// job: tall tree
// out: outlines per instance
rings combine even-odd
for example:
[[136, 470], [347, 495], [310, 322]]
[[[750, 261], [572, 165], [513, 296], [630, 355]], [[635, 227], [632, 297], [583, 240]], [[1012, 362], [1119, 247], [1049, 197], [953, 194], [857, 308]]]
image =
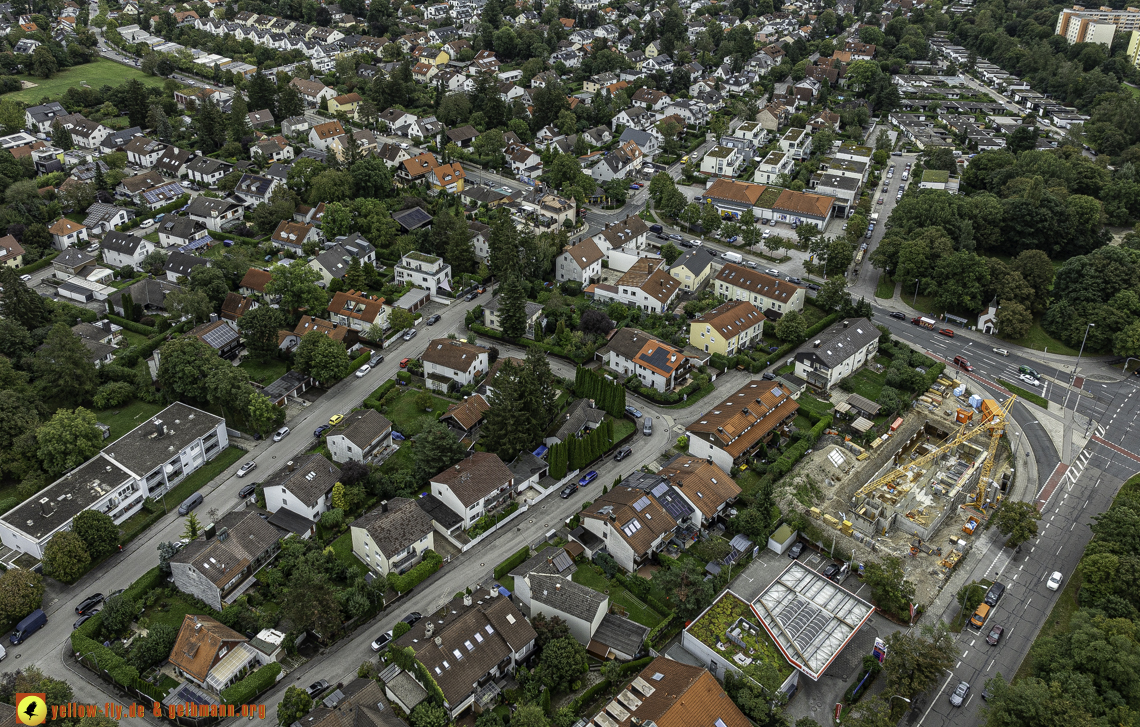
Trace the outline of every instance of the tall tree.
[[165, 393], [172, 398], [187, 398], [199, 402], [208, 402], [209, 390], [206, 383], [213, 370], [229, 365], [220, 358], [212, 347], [196, 338], [182, 337], [164, 343], [160, 348], [160, 362], [157, 379]]
[[71, 531], [61, 531], [54, 534], [44, 549], [43, 567], [45, 576], [67, 583], [73, 582], [85, 573], [89, 567], [91, 557], [87, 546], [79, 536]]
[[236, 93], [231, 103], [231, 109], [229, 115], [228, 131], [231, 140], [235, 142], [240, 142], [251, 134], [251, 129], [248, 117], [249, 108], [245, 99], [240, 93]]
[[74, 517], [72, 530], [83, 540], [92, 558], [97, 559], [114, 551], [120, 545], [120, 535], [119, 530], [110, 517], [104, 513], [92, 510], [85, 510]]
[[887, 637], [887, 647], [890, 657], [884, 664], [889, 689], [894, 693], [911, 698], [940, 682], [944, 672], [952, 667], [959, 656], [954, 637], [948, 632], [945, 623], [940, 620], [932, 624], [928, 623], [917, 629], [895, 632]]
[[0, 268], [0, 309], [4, 318], [15, 321], [28, 330], [33, 330], [43, 325], [49, 318], [47, 307], [43, 299], [20, 279], [15, 268], [4, 266]]
[[218, 106], [208, 97], [201, 102], [194, 118], [194, 126], [201, 149], [206, 153], [211, 153], [221, 148], [225, 143], [227, 129], [224, 116]]
[[328, 294], [316, 284], [321, 275], [303, 259], [297, 259], [286, 265], [277, 264], [271, 268], [272, 278], [266, 285], [266, 293], [271, 296], [280, 296], [282, 307], [292, 312], [304, 309], [316, 312], [323, 311], [328, 302]]
[[347, 376], [351, 368], [351, 361], [343, 344], [330, 338], [320, 331], [310, 331], [302, 337], [293, 361], [298, 369], [325, 385], [331, 385]]
[[526, 332], [526, 299], [523, 287], [517, 275], [512, 275], [507, 278], [500, 291], [500, 307], [499, 320], [504, 335], [509, 338], [514, 339], [522, 338]]
[[1042, 517], [1033, 503], [1004, 499], [986, 524], [986, 529], [996, 527], [998, 531], [1007, 537], [1006, 547], [1016, 547], [1034, 537], [1038, 531], [1037, 521]]
[[257, 73], [251, 77], [247, 85], [248, 103], [249, 108], [255, 111], [268, 110], [278, 121], [282, 120], [277, 117], [277, 84], [265, 74]]
[[40, 426], [35, 433], [39, 447], [38, 453], [46, 472], [53, 476], [57, 476], [81, 464], [98, 452], [102, 442], [102, 431], [98, 428], [94, 413], [82, 407], [73, 410], [59, 409], [51, 419]]
[[427, 424], [415, 438], [414, 475], [417, 481], [422, 483], [441, 471], [463, 460], [466, 455], [466, 449], [458, 440], [452, 430], [437, 420], [433, 420]]
[[260, 360], [267, 361], [278, 352], [278, 334], [284, 324], [283, 318], [279, 310], [266, 305], [262, 305], [249, 311], [238, 320], [238, 327], [244, 337], [245, 343], [251, 353]]
[[51, 329], [43, 345], [36, 352], [31, 366], [42, 396], [46, 399], [61, 401], [72, 406], [90, 401], [98, 385], [98, 375], [87, 348], [76, 334], [64, 323], [57, 323]]
[[42, 577], [33, 571], [22, 568], [11, 568], [0, 575], [0, 617], [7, 622], [14, 623], [41, 606], [45, 588]]

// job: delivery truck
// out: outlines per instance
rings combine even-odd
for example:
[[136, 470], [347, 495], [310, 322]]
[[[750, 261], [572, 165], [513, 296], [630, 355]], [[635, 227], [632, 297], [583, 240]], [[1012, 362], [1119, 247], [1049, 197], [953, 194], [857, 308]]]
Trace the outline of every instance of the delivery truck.
[[912, 324], [917, 325], [932, 330], [936, 328], [937, 322], [931, 318], [923, 317], [917, 317], [912, 319]]

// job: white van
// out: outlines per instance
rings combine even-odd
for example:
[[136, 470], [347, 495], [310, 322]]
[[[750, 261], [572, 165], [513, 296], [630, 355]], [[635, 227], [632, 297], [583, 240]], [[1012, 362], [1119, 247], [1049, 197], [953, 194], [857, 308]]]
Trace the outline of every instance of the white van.
[[729, 262], [738, 264], [742, 262], [743, 258], [741, 254], [736, 252], [725, 252], [721, 255], [723, 259]]

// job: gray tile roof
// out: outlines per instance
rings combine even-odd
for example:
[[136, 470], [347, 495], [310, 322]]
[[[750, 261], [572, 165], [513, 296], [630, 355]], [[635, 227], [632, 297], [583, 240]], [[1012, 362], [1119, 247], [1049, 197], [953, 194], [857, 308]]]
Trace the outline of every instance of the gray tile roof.
[[561, 576], [538, 573], [532, 573], [526, 576], [530, 586], [532, 602], [546, 605], [561, 612], [574, 616], [588, 622], [592, 622], [600, 609], [604, 610], [608, 605], [608, 596]]
[[306, 505], [312, 507], [327, 493], [340, 478], [340, 470], [321, 454], [297, 457], [293, 461], [294, 469], [290, 471], [288, 463], [264, 481], [263, 488], [283, 486], [293, 495]]
[[613, 614], [606, 614], [593, 635], [592, 639], [616, 651], [633, 656], [639, 652], [650, 629], [626, 618]]
[[352, 412], [328, 434], [331, 436], [339, 433], [344, 436], [351, 442], [363, 450], [367, 450], [379, 439], [383, 438], [391, 429], [391, 422], [374, 410], [366, 408]]
[[604, 410], [593, 408], [589, 400], [579, 399], [573, 403], [566, 414], [562, 416], [559, 426], [552, 435], [561, 441], [565, 441], [578, 432], [590, 422], [597, 424], [601, 422], [605, 416]]
[[[879, 337], [881, 333], [872, 322], [864, 318], [855, 318], [837, 322], [827, 329], [816, 339], [806, 344], [807, 348], [800, 351], [796, 357], [816, 358], [829, 368], [834, 368]], [[814, 341], [820, 341], [820, 345], [816, 348]]]
[[390, 558], [416, 543], [433, 530], [432, 519], [409, 498], [393, 498], [388, 504], [386, 513], [379, 507], [359, 518], [350, 525], [354, 528], [360, 528], [367, 531], [383, 554]]
[[235, 573], [239, 573], [277, 543], [281, 536], [277, 528], [261, 518], [254, 509], [227, 513], [215, 524], [218, 535], [208, 539], [204, 535], [191, 542], [171, 559], [172, 562], [191, 564], [217, 586], [222, 587], [234, 578]]
[[[547, 546], [538, 553], [510, 571], [509, 575], [516, 578], [523, 577], [530, 574], [558, 575], [559, 571], [552, 561], [560, 554], [566, 554], [563, 549], [553, 546]], [[566, 577], [576, 571], [576, 567], [571, 563], [570, 568], [563, 572], [561, 576]]]

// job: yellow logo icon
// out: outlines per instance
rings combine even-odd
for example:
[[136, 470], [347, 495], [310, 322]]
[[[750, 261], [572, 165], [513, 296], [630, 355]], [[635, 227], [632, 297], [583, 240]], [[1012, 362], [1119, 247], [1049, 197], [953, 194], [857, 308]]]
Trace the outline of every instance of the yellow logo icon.
[[16, 695], [17, 699], [17, 717], [20, 724], [34, 727], [44, 724], [48, 715], [48, 711], [45, 699], [46, 694], [33, 694], [25, 693]]

